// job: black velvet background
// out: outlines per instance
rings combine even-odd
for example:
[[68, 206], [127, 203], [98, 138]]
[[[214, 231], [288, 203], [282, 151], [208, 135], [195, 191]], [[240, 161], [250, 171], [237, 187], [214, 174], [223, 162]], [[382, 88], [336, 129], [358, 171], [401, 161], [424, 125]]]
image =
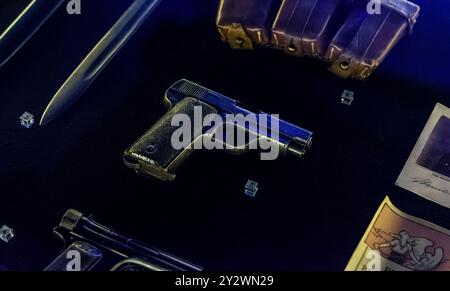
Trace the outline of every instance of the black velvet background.
[[[400, 43], [377, 72], [366, 82], [342, 80], [327, 72], [325, 67], [315, 60], [291, 58], [280, 52], [261, 49], [251, 52], [231, 50], [221, 42], [214, 26], [217, 1], [199, 0], [166, 0], [73, 107], [48, 126], [26, 129], [19, 125], [19, 117], [25, 110], [39, 118], [51, 97], [98, 40], [132, 1], [83, 0], [82, 16], [69, 16], [62, 7], [9, 63], [0, 69], [0, 223], [14, 227], [16, 237], [8, 244], [0, 243], [0, 264], [11, 270], [41, 270], [61, 251], [61, 246], [51, 232], [66, 209], [75, 208], [87, 214], [94, 214], [98, 221], [140, 240], [214, 270], [342, 270], [345, 266], [381, 201], [388, 193], [396, 206], [406, 212], [450, 228], [450, 211], [393, 185], [437, 101], [450, 106], [450, 87], [448, 83], [450, 60], [449, 4], [446, 0], [421, 1], [423, 12], [414, 34]], [[186, 78], [270, 113], [278, 113], [282, 118], [316, 132], [315, 141], [309, 154], [302, 160], [290, 156], [273, 162], [260, 161], [257, 153], [233, 157], [223, 152], [197, 152], [180, 168], [176, 182], [166, 183], [149, 180], [135, 174], [122, 165], [122, 152], [166, 112], [162, 102], [164, 90], [179, 78]], [[254, 200], [243, 194], [246, 179], [258, 180], [260, 189]], [[351, 107], [340, 105], [340, 95], [344, 89], [355, 91], [356, 99]]]

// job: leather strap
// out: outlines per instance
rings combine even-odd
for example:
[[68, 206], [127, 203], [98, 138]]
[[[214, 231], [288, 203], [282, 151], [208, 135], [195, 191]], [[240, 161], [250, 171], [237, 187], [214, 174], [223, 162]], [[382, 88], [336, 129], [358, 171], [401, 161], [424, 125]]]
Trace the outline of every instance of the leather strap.
[[412, 33], [413, 28], [416, 22], [420, 12], [420, 7], [417, 5], [413, 3], [406, 0], [377, 0], [380, 1], [382, 5], [391, 9], [395, 11], [405, 17], [408, 21], [410, 29], [410, 33]]

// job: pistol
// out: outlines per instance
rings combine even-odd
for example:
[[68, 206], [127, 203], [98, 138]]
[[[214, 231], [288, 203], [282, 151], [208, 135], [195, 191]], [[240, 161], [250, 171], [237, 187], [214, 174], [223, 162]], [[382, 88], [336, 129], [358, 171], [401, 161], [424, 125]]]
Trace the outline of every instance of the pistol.
[[162, 251], [126, 236], [106, 226], [97, 223], [91, 216], [87, 217], [77, 210], [71, 209], [65, 213], [60, 222], [59, 226], [55, 227], [53, 232], [65, 245], [64, 251], [52, 262], [43, 270], [48, 271], [122, 271], [201, 271], [202, 267], [189, 262]]
[[270, 153], [261, 153], [261, 159], [272, 160], [278, 157], [279, 153], [284, 154], [289, 153], [300, 157], [304, 156], [311, 145], [313, 133], [283, 120], [279, 119], [277, 115], [270, 115], [244, 105], [235, 100], [203, 87], [190, 81], [182, 79], [171, 86], [166, 92], [164, 102], [169, 111], [149, 130], [126, 150], [123, 157], [125, 165], [140, 174], [166, 181], [173, 181], [176, 177], [174, 172], [195, 149], [223, 149], [232, 153], [240, 154], [252, 149], [271, 149]]

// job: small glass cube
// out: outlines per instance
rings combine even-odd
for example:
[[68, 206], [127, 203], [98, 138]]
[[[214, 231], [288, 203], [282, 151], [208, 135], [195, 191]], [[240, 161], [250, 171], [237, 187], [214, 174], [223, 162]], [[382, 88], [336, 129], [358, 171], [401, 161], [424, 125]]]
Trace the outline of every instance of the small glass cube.
[[27, 128], [31, 128], [33, 125], [35, 121], [34, 120], [34, 116], [31, 114], [27, 112], [24, 112], [20, 117], [20, 124], [25, 127]]
[[8, 243], [14, 236], [14, 234], [13, 229], [5, 225], [0, 228], [0, 240], [5, 241], [3, 242]]
[[354, 100], [354, 92], [347, 90], [345, 90], [342, 94], [341, 99], [341, 103], [346, 105], [351, 106]]
[[248, 180], [245, 186], [245, 193], [246, 195], [251, 197], [255, 197], [258, 190], [258, 183], [254, 181], [250, 180]]

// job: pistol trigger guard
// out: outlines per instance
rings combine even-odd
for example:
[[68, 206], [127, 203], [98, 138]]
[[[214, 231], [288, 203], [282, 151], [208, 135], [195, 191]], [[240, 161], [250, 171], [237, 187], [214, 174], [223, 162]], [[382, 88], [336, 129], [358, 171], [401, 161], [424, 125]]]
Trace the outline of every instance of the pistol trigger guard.
[[225, 151], [230, 154], [237, 155], [242, 155], [246, 153], [250, 150], [248, 146], [246, 146], [243, 148], [236, 147], [232, 148], [227, 148], [225, 144]]
[[[252, 149], [258, 149], [258, 145], [261, 140], [270, 140], [271, 142], [275, 142], [271, 138], [262, 136], [257, 133], [252, 132], [246, 128], [243, 127], [236, 124], [226, 122], [220, 125], [224, 128], [227, 128], [227, 125], [234, 127], [234, 130], [240, 130], [245, 132], [245, 134], [249, 134], [255, 136], [251, 140], [245, 139], [245, 143], [238, 145], [230, 144], [226, 142], [226, 134], [225, 137], [225, 142], [223, 139], [219, 139], [215, 138], [214, 142], [220, 142], [221, 146], [222, 144], [225, 152], [235, 155], [240, 155], [244, 154], [248, 152]], [[208, 134], [214, 138], [216, 131], [219, 126], [217, 126], [214, 131]], [[235, 133], [233, 130], [233, 134]]]

